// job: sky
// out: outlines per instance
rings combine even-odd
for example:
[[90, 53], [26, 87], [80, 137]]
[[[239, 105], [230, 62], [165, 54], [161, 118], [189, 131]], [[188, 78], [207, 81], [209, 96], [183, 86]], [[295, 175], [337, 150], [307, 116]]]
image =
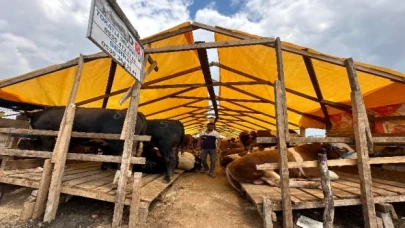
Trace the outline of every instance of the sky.
[[[405, 1], [399, 0], [238, 0], [116, 0], [139, 33], [141, 37], [146, 37], [186, 21], [197, 21], [202, 23], [236, 29], [263, 36], [279, 36], [281, 40], [312, 48], [325, 53], [341, 57], [352, 57], [354, 60], [386, 67], [405, 73], [405, 43], [403, 39], [405, 35]], [[86, 38], [86, 34], [91, 0], [14, 0], [5, 2], [0, 9], [0, 79], [11, 77], [53, 64], [63, 62], [77, 57], [79, 53], [92, 54], [100, 50]], [[213, 41], [213, 33], [199, 31], [194, 33], [195, 41]], [[209, 61], [218, 60], [214, 49], [209, 52]], [[218, 72], [212, 67], [212, 76], [218, 78]]]

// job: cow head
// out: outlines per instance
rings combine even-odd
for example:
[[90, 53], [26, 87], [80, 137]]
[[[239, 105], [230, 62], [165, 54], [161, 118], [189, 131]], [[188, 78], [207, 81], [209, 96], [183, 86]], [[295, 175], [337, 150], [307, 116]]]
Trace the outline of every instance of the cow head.
[[323, 143], [322, 146], [328, 157], [328, 158], [335, 159], [355, 159], [357, 158], [357, 154], [356, 153], [348, 144], [342, 143]]

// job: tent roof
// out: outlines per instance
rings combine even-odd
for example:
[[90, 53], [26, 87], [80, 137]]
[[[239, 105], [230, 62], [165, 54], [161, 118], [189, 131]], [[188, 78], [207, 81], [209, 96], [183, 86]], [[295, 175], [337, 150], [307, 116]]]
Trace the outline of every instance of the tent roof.
[[[232, 135], [242, 130], [261, 129], [275, 129], [274, 89], [272, 85], [277, 78], [275, 48], [263, 45], [218, 48], [219, 63], [212, 63], [211, 67], [220, 67], [220, 83], [224, 83], [219, 92], [219, 118], [216, 126], [226, 135]], [[299, 127], [312, 128], [324, 128], [327, 120], [322, 110], [310, 76], [312, 66], [318, 82], [325, 106], [329, 115], [341, 112], [350, 105], [350, 87], [345, 67], [341, 64], [344, 60], [286, 42], [282, 42], [284, 72], [286, 84], [289, 127], [295, 130]], [[142, 87], [140, 109], [149, 119], [164, 118], [180, 119], [186, 125], [186, 132], [193, 134], [199, 131], [202, 123], [206, 122], [207, 111], [212, 110], [209, 106], [207, 88], [202, 86], [206, 81], [203, 70], [206, 66], [196, 50], [151, 54], [152, 59], [157, 62], [159, 70], [148, 75]], [[72, 65], [46, 75], [1, 88], [0, 93], [0, 106], [34, 108], [38, 106], [60, 106], [66, 104], [77, 65]], [[355, 62], [362, 93], [367, 108], [405, 102], [405, 94], [396, 92], [404, 88], [404, 74], [384, 68]], [[150, 48], [164, 47], [176, 45], [188, 45], [194, 43], [193, 30], [201, 28], [215, 32], [215, 41], [228, 41], [232, 40], [262, 38], [257, 36], [238, 31], [187, 22], [152, 36], [142, 39], [142, 43], [150, 43]], [[86, 56], [84, 67], [76, 102], [87, 100], [105, 94], [108, 82], [112, 60], [101, 53], [93, 56]], [[122, 90], [131, 86], [135, 80], [118, 65], [110, 92]], [[106, 108], [117, 109], [127, 108], [128, 101], [121, 106], [117, 103], [123, 94], [118, 94], [106, 100], [102, 99], [82, 106], [85, 107], [101, 107], [106, 101]], [[34, 73], [54, 68], [61, 65], [55, 65], [35, 71]], [[16, 79], [4, 79], [0, 84]], [[394, 79], [403, 83], [396, 83], [386, 78]], [[16, 78], [34, 74], [31, 72]], [[196, 84], [192, 87], [188, 87], [184, 84]], [[306, 55], [312, 58], [304, 58], [301, 52]], [[384, 76], [378, 78], [373, 73]], [[164, 84], [169, 88], [161, 88]], [[145, 69], [150, 67], [148, 62]]]

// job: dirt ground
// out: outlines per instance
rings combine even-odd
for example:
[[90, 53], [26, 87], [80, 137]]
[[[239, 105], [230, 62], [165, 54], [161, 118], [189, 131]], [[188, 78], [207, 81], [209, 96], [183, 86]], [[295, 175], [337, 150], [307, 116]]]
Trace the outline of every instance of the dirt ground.
[[[172, 228], [205, 227], [237, 228], [252, 227], [263, 227], [261, 218], [253, 205], [244, 197], [240, 197], [235, 190], [230, 187], [222, 170], [216, 170], [217, 178], [209, 178], [207, 174], [193, 173], [185, 173], [152, 204], [147, 222], [143, 227], [148, 228], [161, 228], [168, 227]], [[5, 194], [0, 203], [0, 227], [50, 227], [54, 228], [59, 227], [110, 227], [114, 205], [110, 203], [78, 197], [73, 197], [69, 202], [60, 204], [56, 219], [51, 224], [45, 224], [38, 220], [25, 222], [19, 221], [22, 205], [31, 192], [30, 189], [13, 186], [6, 186]], [[360, 207], [335, 208], [335, 227], [360, 227], [364, 226]], [[295, 222], [301, 214], [321, 222], [323, 210], [302, 210], [294, 213]], [[395, 206], [399, 217], [405, 217], [405, 208], [403, 204], [396, 204]], [[124, 213], [124, 219], [123, 224], [128, 224], [128, 208], [126, 207]], [[278, 223], [274, 227], [281, 227], [282, 213], [277, 213]], [[404, 219], [395, 221], [397, 227], [405, 227]]]

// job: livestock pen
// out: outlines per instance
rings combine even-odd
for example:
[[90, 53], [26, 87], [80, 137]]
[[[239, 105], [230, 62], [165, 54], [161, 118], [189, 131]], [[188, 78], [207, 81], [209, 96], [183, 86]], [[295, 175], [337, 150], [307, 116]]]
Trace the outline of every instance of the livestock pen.
[[[350, 159], [328, 160], [327, 167], [358, 166], [358, 175], [340, 173], [341, 181], [332, 184], [332, 199], [335, 206], [362, 204], [366, 227], [374, 227], [377, 223], [375, 204], [405, 201], [403, 184], [378, 178], [372, 179], [370, 164], [401, 163], [405, 161], [405, 156], [369, 158], [374, 144], [405, 143], [405, 137], [400, 136], [372, 135], [369, 122], [369, 108], [405, 102], [404, 95], [395, 92], [404, 87], [405, 78], [403, 74], [383, 68], [325, 55], [316, 51], [285, 42], [281, 42], [279, 38], [264, 38], [233, 30], [196, 23], [186, 22], [163, 32], [140, 40], [149, 61], [145, 64], [144, 83], [138, 83], [104, 53], [85, 56], [0, 82], [0, 105], [21, 109], [30, 110], [51, 106], [67, 106], [64, 121], [59, 132], [4, 128], [0, 130], [2, 134], [50, 135], [59, 137], [54, 152], [25, 151], [12, 148], [2, 148], [0, 155], [41, 158], [47, 159], [42, 173], [31, 169], [8, 171], [3, 171], [0, 177], [1, 182], [39, 189], [35, 208], [46, 207], [44, 220], [49, 221], [54, 219], [60, 193], [82, 196], [117, 203], [112, 226], [119, 225], [124, 204], [131, 206], [132, 221], [137, 221], [139, 202], [151, 202], [142, 200], [149, 190], [148, 185], [154, 183], [162, 190], [168, 186], [162, 186], [153, 175], [135, 175], [128, 180], [125, 172], [121, 172], [120, 182], [116, 191], [109, 187], [112, 176], [110, 172], [100, 173], [95, 169], [96, 163], [66, 163], [66, 160], [121, 163], [121, 170], [128, 170], [130, 164], [144, 164], [144, 158], [131, 157], [133, 141], [149, 141], [149, 136], [133, 136], [134, 118], [129, 115], [123, 130], [123, 136], [118, 135], [71, 132], [72, 119], [76, 106], [116, 109], [128, 108], [128, 113], [143, 112], [149, 118], [180, 119], [188, 134], [195, 134], [202, 128], [207, 116], [214, 110], [216, 128], [225, 136], [237, 136], [240, 132], [255, 129], [277, 129], [277, 137], [257, 139], [264, 143], [277, 143], [281, 155], [279, 164], [258, 164], [258, 170], [280, 169], [281, 187], [242, 185], [263, 216], [267, 227], [271, 226], [271, 211], [282, 210], [284, 227], [293, 227], [292, 210], [328, 206], [322, 191], [289, 188], [289, 169], [297, 167], [318, 167], [318, 161], [298, 163], [288, 162], [286, 155], [286, 143], [338, 142], [356, 144], [357, 160]], [[92, 155], [67, 153], [67, 147], [70, 137], [107, 138], [119, 140], [126, 139], [123, 156], [114, 158], [103, 155]], [[323, 128], [332, 129], [331, 115], [350, 112], [353, 116], [353, 135], [342, 137], [338, 135], [322, 138], [290, 137], [287, 129]], [[215, 42], [194, 42], [193, 31], [198, 29], [214, 32]], [[207, 49], [218, 48], [219, 62], [208, 62]], [[210, 66], [219, 68], [220, 80], [216, 81], [211, 78]], [[131, 98], [129, 104], [119, 105], [123, 93]], [[213, 86], [220, 86], [219, 97], [214, 94]], [[99, 177], [94, 180], [88, 172], [98, 173]], [[385, 96], [388, 98], [372, 100], [373, 96]], [[29, 87], [36, 91], [26, 91]], [[65, 84], [73, 84], [72, 88]]]

